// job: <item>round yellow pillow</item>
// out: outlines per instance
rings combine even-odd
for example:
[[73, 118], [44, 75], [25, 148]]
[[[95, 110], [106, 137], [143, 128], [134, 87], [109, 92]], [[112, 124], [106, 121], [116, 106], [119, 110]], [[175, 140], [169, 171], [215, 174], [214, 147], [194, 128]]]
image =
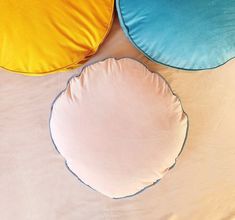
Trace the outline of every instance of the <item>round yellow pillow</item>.
[[114, 4], [114, 0], [99, 0], [98, 2], [93, 0], [38, 0], [0, 0], [0, 67], [16, 72], [23, 73], [29, 75], [43, 75], [57, 71], [76, 67], [85, 62], [90, 56], [94, 54], [99, 46], [103, 41], [110, 29], [112, 21]]

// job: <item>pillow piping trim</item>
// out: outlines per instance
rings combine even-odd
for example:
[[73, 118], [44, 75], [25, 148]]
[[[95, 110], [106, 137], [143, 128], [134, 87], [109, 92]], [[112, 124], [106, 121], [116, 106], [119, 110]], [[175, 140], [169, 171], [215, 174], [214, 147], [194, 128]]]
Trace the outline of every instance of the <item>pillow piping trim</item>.
[[118, 59], [113, 57], [109, 57], [99, 61], [98, 62], [96, 61], [92, 63], [85, 65], [81, 69], [79, 73], [72, 76], [68, 79], [65, 89], [64, 89], [56, 96], [51, 105], [50, 113], [49, 118], [49, 131], [50, 137], [54, 146], [55, 150], [61, 155], [64, 160], [66, 166], [69, 171], [82, 183], [87, 186], [91, 189], [107, 197], [115, 200], [129, 198], [138, 195], [142, 192], [158, 183], [164, 176], [162, 178], [158, 179], [157, 179], [150, 184], [146, 186], [140, 190], [132, 194], [126, 196], [116, 197], [110, 197], [100, 192], [83, 181], [78, 175], [73, 172], [67, 163], [67, 161], [63, 155], [58, 149], [57, 145], [56, 145], [52, 136], [50, 123], [51, 124], [52, 113], [54, 105], [57, 100], [61, 95], [63, 93], [66, 91], [70, 82], [73, 78], [80, 77], [85, 69], [89, 66], [90, 66], [96, 63], [103, 62], [110, 59], [115, 59], [116, 61], [124, 59], [129, 59], [143, 65], [145, 68], [151, 72], [151, 73], [156, 74], [164, 81], [169, 88], [172, 95], [176, 97], [179, 100], [182, 111], [182, 112], [185, 116], [187, 118], [187, 122], [185, 136], [181, 149], [179, 153], [175, 159], [175, 163], [173, 164], [168, 168], [166, 169], [167, 174], [172, 168], [174, 168], [180, 155], [185, 147], [186, 141], [188, 137], [189, 129], [189, 118], [187, 114], [184, 110], [182, 104], [182, 103], [178, 95], [174, 93], [168, 82], [162, 77], [159, 73], [150, 71], [146, 65], [137, 60], [134, 59], [129, 57], [125, 57]]
[[106, 26], [106, 30], [101, 40], [95, 48], [89, 50], [85, 56], [84, 56], [83, 60], [74, 62], [65, 66], [57, 68], [54, 69], [54, 70], [38, 72], [27, 72], [15, 70], [1, 66], [0, 67], [2, 69], [11, 72], [9, 73], [13, 73], [28, 76], [45, 76], [60, 72], [63, 72], [71, 68], [72, 69], [78, 68], [79, 67], [83, 65], [87, 61], [89, 57], [94, 55], [98, 50], [100, 47], [104, 42], [110, 31], [111, 30], [114, 18], [114, 7], [115, 3], [114, 0], [111, 0], [111, 11], [109, 20], [108, 18], [108, 23]]
[[230, 57], [232, 58], [227, 59], [223, 62], [220, 62], [222, 63], [215, 66], [202, 68], [190, 68], [182, 67], [171, 65], [170, 64], [159, 61], [153, 58], [137, 45], [134, 40], [129, 33], [128, 27], [125, 24], [125, 20], [123, 16], [121, 11], [120, 2], [122, 0], [116, 0], [116, 8], [120, 24], [120, 25], [122, 28], [125, 35], [134, 46], [137, 49], [142, 53], [150, 60], [156, 63], [169, 67], [181, 70], [190, 71], [194, 71], [192, 72], [198, 71], [215, 69], [224, 65], [235, 58], [235, 56]]

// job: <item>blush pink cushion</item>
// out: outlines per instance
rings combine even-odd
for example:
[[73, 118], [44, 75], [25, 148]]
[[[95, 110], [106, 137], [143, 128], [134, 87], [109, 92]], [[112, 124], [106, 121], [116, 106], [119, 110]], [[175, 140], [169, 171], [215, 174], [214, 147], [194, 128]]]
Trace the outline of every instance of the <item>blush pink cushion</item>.
[[70, 80], [67, 87], [57, 98], [53, 104], [50, 121], [51, 136], [57, 149], [64, 157], [70, 170], [82, 181], [96, 190], [112, 198], [120, 198], [135, 194], [160, 179], [175, 163], [176, 159], [181, 151], [186, 137], [187, 129], [187, 118], [182, 109], [180, 101], [173, 93], [165, 81], [157, 74], [150, 72], [145, 66], [134, 60], [125, 58], [120, 60], [110, 59], [85, 67], [80, 76], [75, 77]]

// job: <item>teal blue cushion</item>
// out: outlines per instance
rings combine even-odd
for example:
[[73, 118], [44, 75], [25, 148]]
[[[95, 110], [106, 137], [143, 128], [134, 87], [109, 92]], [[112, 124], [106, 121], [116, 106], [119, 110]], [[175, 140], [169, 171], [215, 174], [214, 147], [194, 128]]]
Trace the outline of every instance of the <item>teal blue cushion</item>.
[[117, 0], [117, 8], [121, 25], [125, 33], [132, 43], [147, 56], [154, 61], [178, 68], [194, 70], [214, 68], [223, 64], [235, 56], [235, 0]]

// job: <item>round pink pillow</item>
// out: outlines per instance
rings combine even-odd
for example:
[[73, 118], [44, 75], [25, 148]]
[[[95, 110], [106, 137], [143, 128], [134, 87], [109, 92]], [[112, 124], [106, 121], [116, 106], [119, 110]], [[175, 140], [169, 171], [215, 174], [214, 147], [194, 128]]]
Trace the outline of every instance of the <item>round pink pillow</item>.
[[80, 180], [94, 189], [112, 198], [120, 198], [133, 195], [156, 182], [175, 164], [177, 158], [181, 151], [186, 138], [188, 123], [187, 117], [182, 108], [180, 101], [172, 92], [165, 80], [158, 75], [149, 71], [145, 66], [138, 62], [128, 58], [117, 60], [111, 58], [84, 68], [79, 76], [73, 77], [69, 82], [66, 89], [59, 95], [53, 103], [50, 120], [51, 137], [57, 149], [65, 159], [68, 167]]

